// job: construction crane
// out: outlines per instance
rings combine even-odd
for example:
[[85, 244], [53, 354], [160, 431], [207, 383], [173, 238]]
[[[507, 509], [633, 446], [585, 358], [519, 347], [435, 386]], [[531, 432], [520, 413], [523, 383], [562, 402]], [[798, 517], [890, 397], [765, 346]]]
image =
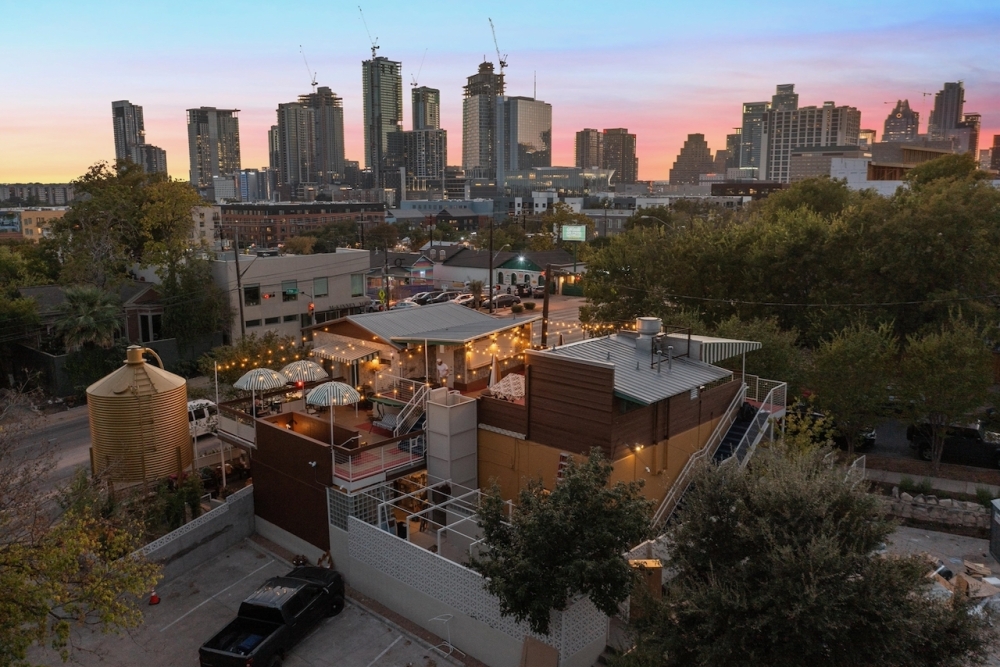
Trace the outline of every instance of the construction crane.
[[416, 76], [411, 75], [411, 87], [416, 87], [419, 85], [418, 82], [426, 56], [427, 50], [426, 47], [419, 67]]
[[359, 11], [367, 34], [371, 43], [372, 59], [374, 60], [376, 56], [376, 53], [379, 48], [377, 44], [378, 38], [372, 39], [372, 37], [363, 13], [361, 6], [358, 6]]
[[507, 65], [506, 56], [505, 54], [502, 58], [499, 49], [495, 32], [495, 28], [491, 18], [488, 18], [490, 25], [493, 38], [498, 59], [500, 72], [501, 76]]
[[305, 56], [303, 47], [300, 44], [300, 54], [302, 55], [303, 59], [311, 80], [312, 92], [315, 93], [317, 84], [316, 76], [316, 72], [312, 71]]

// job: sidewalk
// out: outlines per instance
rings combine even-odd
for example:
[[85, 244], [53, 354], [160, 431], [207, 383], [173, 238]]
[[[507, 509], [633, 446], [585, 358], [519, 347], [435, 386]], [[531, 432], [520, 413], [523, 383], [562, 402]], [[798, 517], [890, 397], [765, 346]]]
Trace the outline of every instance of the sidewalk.
[[925, 479], [929, 481], [934, 490], [954, 494], [963, 494], [969, 496], [975, 496], [978, 488], [986, 488], [990, 490], [993, 498], [1000, 498], [1000, 486], [947, 479], [909, 475], [897, 472], [879, 470], [868, 468], [865, 475], [868, 480], [898, 485], [903, 478], [907, 477], [918, 483]]

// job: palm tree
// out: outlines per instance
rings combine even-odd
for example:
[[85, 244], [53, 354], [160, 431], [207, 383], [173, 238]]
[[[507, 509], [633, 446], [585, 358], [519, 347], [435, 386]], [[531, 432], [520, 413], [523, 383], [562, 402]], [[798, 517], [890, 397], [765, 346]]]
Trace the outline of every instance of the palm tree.
[[59, 316], [55, 324], [55, 329], [61, 336], [68, 351], [76, 350], [88, 345], [108, 348], [113, 344], [115, 335], [122, 327], [121, 307], [116, 296], [91, 286], [74, 286], [65, 289], [65, 300], [59, 307]]
[[482, 280], [472, 280], [469, 284], [469, 291], [473, 296], [474, 306], [476, 310], [479, 310], [482, 298], [484, 285]]

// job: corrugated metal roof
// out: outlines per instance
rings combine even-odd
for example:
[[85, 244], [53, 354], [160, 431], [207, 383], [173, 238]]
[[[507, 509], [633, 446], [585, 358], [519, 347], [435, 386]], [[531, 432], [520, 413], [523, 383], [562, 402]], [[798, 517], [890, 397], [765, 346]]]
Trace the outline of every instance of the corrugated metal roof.
[[659, 371], [650, 365], [650, 352], [637, 352], [633, 338], [613, 336], [587, 340], [531, 354], [550, 355], [579, 360], [594, 364], [614, 367], [614, 388], [617, 396], [639, 403], [649, 405], [673, 396], [689, 392], [693, 389], [732, 375], [730, 371], [705, 363], [687, 358], [675, 358], [669, 366], [666, 360], [662, 361]]
[[762, 348], [761, 342], [729, 339], [697, 335], [690, 335], [691, 351], [686, 350], [687, 335], [673, 334], [665, 337], [670, 342], [666, 343], [674, 346], [675, 354], [689, 354], [691, 358], [698, 359], [707, 363], [714, 363]]
[[463, 306], [449, 302], [415, 308], [351, 315], [346, 319], [384, 340], [402, 343], [410, 341], [436, 340], [447, 343], [454, 339], [445, 337], [452, 331], [456, 342], [463, 342], [491, 333], [505, 330], [523, 323], [539, 319], [538, 315], [499, 319]]

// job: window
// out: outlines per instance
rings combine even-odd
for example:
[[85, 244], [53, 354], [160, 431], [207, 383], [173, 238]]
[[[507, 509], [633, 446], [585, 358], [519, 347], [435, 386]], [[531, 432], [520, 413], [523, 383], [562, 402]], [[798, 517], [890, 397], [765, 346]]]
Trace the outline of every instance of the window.
[[289, 280], [281, 282], [282, 299], [284, 302], [295, 301], [297, 300], [298, 291], [297, 284], [297, 280]]
[[354, 297], [364, 296], [365, 292], [365, 285], [364, 274], [351, 274], [351, 296]]
[[249, 320], [245, 321], [245, 326], [248, 328], [257, 327], [261, 326], [261, 320], [259, 319], [255, 319], [253, 320]]
[[319, 278], [314, 278], [313, 283], [313, 297], [315, 298], [328, 296], [328, 277], [321, 277]]
[[279, 324], [281, 321], [281, 317], [267, 317], [269, 318], [265, 318], [264, 323], [266, 325]]
[[252, 285], [244, 286], [244, 306], [256, 306], [260, 304], [261, 293], [259, 284]]
[[501, 284], [500, 285], [504, 284], [504, 275], [502, 272], [498, 272], [497, 275], [497, 284]]
[[295, 314], [290, 314], [292, 315], [285, 315], [283, 319], [284, 322], [294, 322], [298, 320], [299, 316]]
[[145, 343], [159, 340], [162, 336], [162, 315], [158, 314], [139, 314], [141, 342]]

